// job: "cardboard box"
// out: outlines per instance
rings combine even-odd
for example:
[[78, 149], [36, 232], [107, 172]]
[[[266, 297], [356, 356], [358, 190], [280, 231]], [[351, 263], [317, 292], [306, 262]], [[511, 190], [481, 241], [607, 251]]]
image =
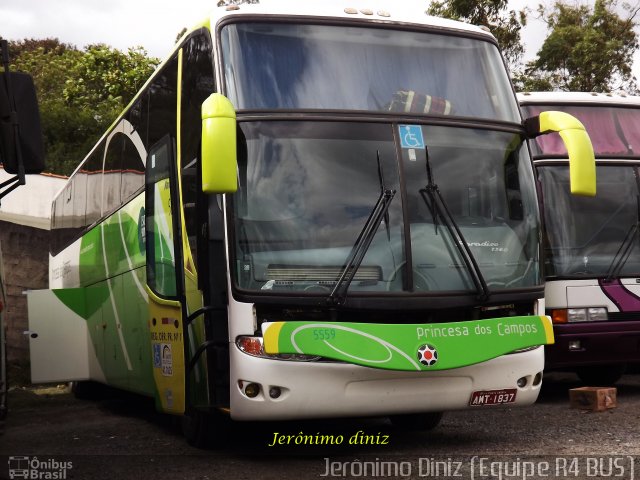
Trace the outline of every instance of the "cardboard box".
[[569, 389], [570, 407], [573, 408], [599, 412], [617, 407], [617, 389], [608, 387], [580, 387], [580, 388]]

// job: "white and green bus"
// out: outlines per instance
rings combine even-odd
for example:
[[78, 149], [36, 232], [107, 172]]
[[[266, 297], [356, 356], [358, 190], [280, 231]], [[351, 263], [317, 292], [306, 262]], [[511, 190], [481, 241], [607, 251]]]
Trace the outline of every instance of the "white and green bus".
[[223, 411], [236, 421], [358, 416], [389, 416], [397, 422], [435, 426], [442, 411], [502, 404], [529, 405], [538, 398], [543, 368], [543, 345], [553, 341], [551, 322], [544, 314], [544, 285], [540, 270], [540, 221], [527, 136], [560, 129], [576, 158], [574, 192], [593, 195], [593, 159], [587, 134], [571, 117], [546, 112], [524, 123], [495, 38], [481, 28], [427, 16], [424, 11], [390, 5], [388, 10], [369, 9], [366, 3], [268, 1], [225, 4], [187, 34], [75, 171], [53, 203], [49, 290], [29, 293], [33, 381], [93, 380], [154, 397], [158, 410], [184, 416], [185, 433], [190, 442], [200, 444], [212, 413]]

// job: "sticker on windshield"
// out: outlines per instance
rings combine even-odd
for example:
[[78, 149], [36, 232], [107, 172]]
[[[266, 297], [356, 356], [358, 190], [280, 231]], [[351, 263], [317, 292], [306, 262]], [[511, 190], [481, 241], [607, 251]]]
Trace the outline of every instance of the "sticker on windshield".
[[422, 132], [422, 127], [418, 125], [399, 125], [399, 131], [402, 148], [407, 149], [424, 149], [425, 145]]

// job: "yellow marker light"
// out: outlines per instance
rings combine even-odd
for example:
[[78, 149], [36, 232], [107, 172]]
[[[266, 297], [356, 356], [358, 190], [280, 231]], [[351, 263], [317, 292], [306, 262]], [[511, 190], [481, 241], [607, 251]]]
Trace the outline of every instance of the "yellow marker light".
[[567, 309], [555, 309], [551, 311], [551, 315], [552, 321], [555, 324], [564, 324], [568, 323], [567, 313]]

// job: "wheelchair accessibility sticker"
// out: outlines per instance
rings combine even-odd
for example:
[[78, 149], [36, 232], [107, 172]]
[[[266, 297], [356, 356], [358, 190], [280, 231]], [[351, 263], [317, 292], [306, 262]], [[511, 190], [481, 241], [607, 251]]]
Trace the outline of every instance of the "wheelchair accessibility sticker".
[[402, 148], [407, 149], [424, 149], [425, 145], [423, 136], [422, 131], [422, 127], [418, 125], [399, 125], [399, 132], [401, 143]]

